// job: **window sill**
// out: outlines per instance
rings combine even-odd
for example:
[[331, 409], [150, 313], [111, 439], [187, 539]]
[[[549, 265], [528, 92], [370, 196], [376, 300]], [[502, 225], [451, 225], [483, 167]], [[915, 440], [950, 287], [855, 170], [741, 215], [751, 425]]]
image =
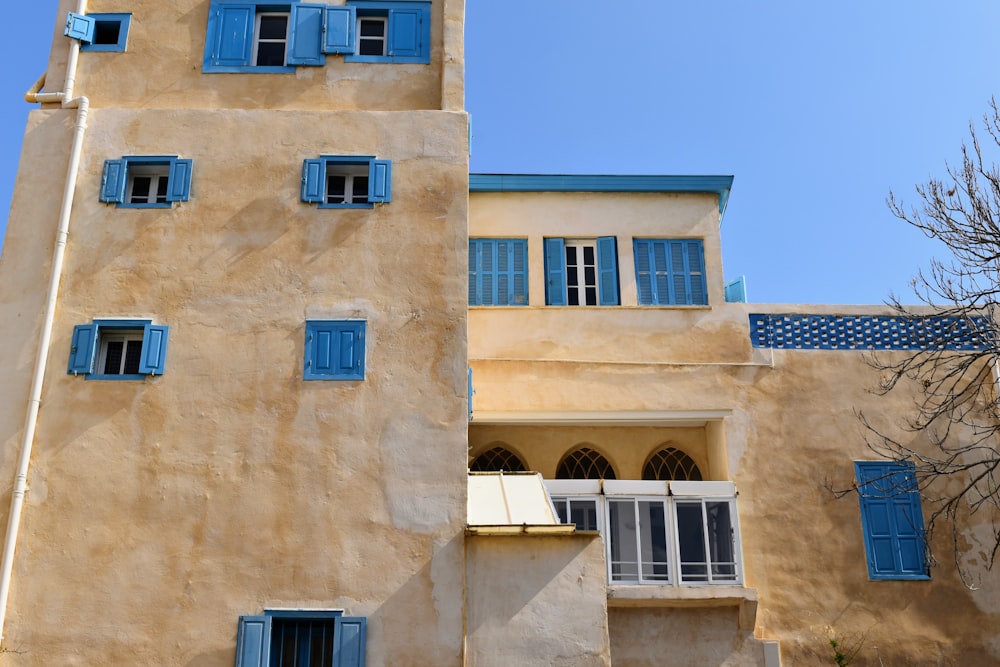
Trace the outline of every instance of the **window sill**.
[[116, 375], [94, 374], [85, 374], [85, 380], [97, 380], [120, 381], [129, 381], [143, 380], [148, 376], [144, 374], [120, 374]]
[[686, 585], [682, 586], [664, 585], [622, 585], [608, 584], [608, 608], [625, 607], [629, 608], [652, 607], [680, 608], [685, 607], [723, 607], [734, 606], [739, 608], [740, 624], [741, 629], [753, 629], [755, 624], [758, 601], [757, 589], [736, 585]]

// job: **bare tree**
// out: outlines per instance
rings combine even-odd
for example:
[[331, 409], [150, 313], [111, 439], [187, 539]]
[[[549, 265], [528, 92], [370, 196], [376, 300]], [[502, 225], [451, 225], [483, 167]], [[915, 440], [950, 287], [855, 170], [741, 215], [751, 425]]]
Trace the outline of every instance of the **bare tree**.
[[[887, 394], [905, 385], [918, 387], [913, 409], [903, 424], [876, 424], [861, 412], [860, 417], [867, 430], [869, 447], [885, 458], [913, 463], [925, 503], [931, 510], [927, 523], [928, 536], [945, 527], [950, 533], [956, 565], [967, 586], [974, 586], [973, 567], [993, 568], [1000, 550], [1000, 415], [997, 404], [998, 361], [1000, 348], [1000, 168], [987, 155], [1000, 153], [1000, 110], [993, 99], [980, 131], [970, 122], [970, 143], [963, 143], [961, 165], [946, 164], [946, 176], [917, 186], [918, 204], [909, 207], [892, 192], [886, 201], [892, 214], [946, 246], [948, 258], [932, 260], [928, 269], [918, 273], [911, 283], [920, 305], [908, 308], [894, 295], [887, 303], [901, 315], [924, 320], [930, 333], [928, 345], [903, 356], [887, 354], [870, 355], [870, 364], [879, 371], [878, 393]], [[969, 535], [975, 535], [975, 544], [969, 543]]]

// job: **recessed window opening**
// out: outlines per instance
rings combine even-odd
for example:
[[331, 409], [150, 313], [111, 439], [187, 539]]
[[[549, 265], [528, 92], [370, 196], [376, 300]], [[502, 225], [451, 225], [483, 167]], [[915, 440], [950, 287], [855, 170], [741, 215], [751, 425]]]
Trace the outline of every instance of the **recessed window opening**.
[[568, 305], [598, 305], [597, 261], [596, 241], [566, 240], [565, 246]]
[[598, 510], [598, 500], [594, 498], [572, 497], [553, 497], [552, 501], [562, 524], [575, 524], [578, 530], [601, 530], [602, 527]]
[[327, 169], [327, 185], [326, 204], [367, 204], [369, 188], [369, 170], [367, 165], [330, 165]]
[[254, 50], [253, 61], [256, 66], [284, 66], [288, 34], [289, 12], [260, 12], [256, 14], [254, 40]]
[[617, 479], [613, 468], [608, 460], [595, 450], [586, 447], [582, 447], [567, 455], [559, 465], [556, 475], [556, 479]]
[[358, 55], [367, 56], [385, 56], [386, 52], [388, 20], [386, 16], [378, 17], [358, 17], [357, 24], [358, 45], [357, 50]]
[[98, 373], [105, 375], [131, 375], [139, 373], [143, 344], [143, 331], [139, 329], [115, 330], [100, 333], [100, 352]]
[[320, 666], [333, 664], [334, 641], [336, 620], [332, 618], [324, 619], [290, 619], [274, 618], [272, 623], [272, 638], [271, 665], [277, 667]]
[[479, 472], [494, 472], [498, 471], [509, 472], [522, 472], [527, 470], [524, 464], [518, 456], [504, 447], [498, 446], [479, 454], [470, 465], [470, 471]]
[[661, 480], [702, 481], [703, 477], [697, 465], [692, 458], [685, 453], [673, 447], [667, 447], [651, 455], [643, 469], [642, 480]]
[[128, 190], [126, 194], [126, 201], [132, 204], [138, 204], [167, 203], [169, 169], [169, 165], [133, 165], [129, 170]]
[[95, 23], [94, 39], [91, 43], [97, 45], [117, 45], [119, 41], [122, 24], [122, 20], [103, 20], [97, 19]]

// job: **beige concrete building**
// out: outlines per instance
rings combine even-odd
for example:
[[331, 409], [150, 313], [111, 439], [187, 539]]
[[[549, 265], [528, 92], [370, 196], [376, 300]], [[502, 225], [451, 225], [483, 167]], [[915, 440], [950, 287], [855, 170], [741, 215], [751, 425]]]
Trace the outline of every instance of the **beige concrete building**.
[[[1000, 592], [992, 577], [968, 590], [945, 558], [931, 566], [909, 469], [882, 463], [866, 448], [856, 408], [891, 426], [908, 410], [912, 392], [875, 400], [867, 391], [876, 381], [860, 349], [904, 355], [913, 325], [877, 309], [748, 305], [722, 275], [720, 226], [733, 179], [723, 176], [469, 176], [461, 0], [338, 0], [318, 2], [60, 0], [48, 70], [27, 97], [39, 106], [29, 118], [0, 269], [0, 445], [0, 487], [8, 508], [0, 581], [1, 660], [24, 665], [577, 666], [830, 664], [830, 637], [859, 646], [855, 664], [1000, 664]], [[962, 533], [963, 559], [978, 559], [989, 535]], [[838, 499], [829, 488], [860, 489]]]

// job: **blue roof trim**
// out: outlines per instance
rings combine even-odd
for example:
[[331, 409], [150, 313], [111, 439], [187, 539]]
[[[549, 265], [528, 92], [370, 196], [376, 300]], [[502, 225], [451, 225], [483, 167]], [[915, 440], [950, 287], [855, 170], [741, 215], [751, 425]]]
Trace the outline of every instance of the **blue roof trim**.
[[734, 176], [724, 175], [571, 175], [507, 174], [470, 174], [469, 192], [639, 192], [662, 193], [713, 193], [719, 196], [719, 214], [725, 211]]

